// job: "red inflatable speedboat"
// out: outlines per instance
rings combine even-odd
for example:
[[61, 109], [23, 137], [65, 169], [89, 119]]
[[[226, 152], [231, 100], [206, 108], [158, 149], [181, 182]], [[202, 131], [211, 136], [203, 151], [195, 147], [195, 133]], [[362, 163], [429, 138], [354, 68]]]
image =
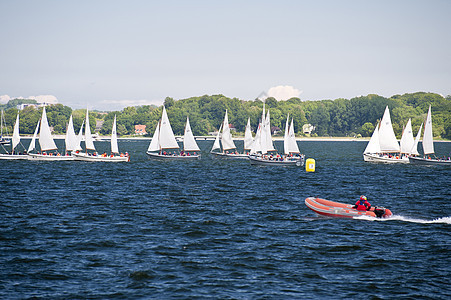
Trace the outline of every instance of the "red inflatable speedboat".
[[392, 212], [388, 209], [381, 207], [373, 207], [368, 211], [361, 211], [354, 209], [352, 204], [346, 204], [323, 199], [319, 198], [310, 197], [305, 199], [305, 203], [310, 209], [319, 214], [325, 216], [334, 217], [351, 218], [361, 216], [366, 216], [382, 218], [387, 218], [392, 216]]

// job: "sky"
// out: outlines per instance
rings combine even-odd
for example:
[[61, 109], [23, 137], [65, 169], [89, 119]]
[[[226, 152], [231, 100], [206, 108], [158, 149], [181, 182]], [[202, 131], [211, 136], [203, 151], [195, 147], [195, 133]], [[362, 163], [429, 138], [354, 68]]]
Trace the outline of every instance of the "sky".
[[246, 100], [253, 100], [261, 95], [275, 96], [278, 100], [296, 96], [303, 100], [348, 99], [362, 95], [375, 94], [387, 97], [394, 95], [421, 91], [438, 93], [444, 96], [451, 94], [451, 1], [444, 0], [318, 1], [143, 1], [139, 0], [117, 1], [0, 0], [0, 103], [18, 97], [41, 99], [54, 103], [58, 102], [76, 109], [85, 108], [104, 110], [117, 110], [128, 106], [152, 104], [161, 105], [166, 97], [181, 99], [197, 96], [219, 94]]

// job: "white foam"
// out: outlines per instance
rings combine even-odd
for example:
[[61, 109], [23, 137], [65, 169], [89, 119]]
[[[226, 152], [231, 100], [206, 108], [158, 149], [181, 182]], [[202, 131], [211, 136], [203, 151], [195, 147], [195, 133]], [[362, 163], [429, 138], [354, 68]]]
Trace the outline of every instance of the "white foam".
[[399, 215], [393, 215], [392, 217], [388, 218], [376, 218], [368, 216], [362, 216], [354, 217], [354, 219], [358, 219], [370, 221], [401, 221], [414, 223], [425, 224], [436, 224], [440, 223], [447, 224], [451, 224], [451, 216], [439, 218], [432, 220], [418, 219], [416, 218], [406, 217]]

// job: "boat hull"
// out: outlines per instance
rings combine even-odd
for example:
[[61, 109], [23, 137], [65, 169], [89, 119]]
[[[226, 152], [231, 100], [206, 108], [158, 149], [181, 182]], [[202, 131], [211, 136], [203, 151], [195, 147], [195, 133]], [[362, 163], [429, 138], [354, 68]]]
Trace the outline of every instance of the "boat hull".
[[[331, 217], [344, 218], [351, 218], [361, 216], [367, 216], [376, 218], [377, 216], [374, 210], [376, 208], [372, 207], [370, 211], [360, 211], [353, 208], [352, 209], [353, 205], [341, 203], [319, 198], [311, 197], [305, 199], [305, 205], [315, 212], [320, 215]], [[392, 216], [392, 212], [388, 209], [382, 208], [377, 208], [385, 210], [381, 218], [387, 218]]]
[[426, 165], [446, 165], [451, 166], [451, 160], [442, 160], [432, 159], [428, 159], [417, 157], [410, 157], [409, 160], [411, 164]]
[[302, 157], [298, 159], [280, 160], [276, 160], [264, 159], [264, 158], [260, 156], [250, 155], [249, 158], [251, 165], [256, 165], [277, 166], [299, 166], [299, 167], [304, 165], [304, 161], [303, 157]]
[[73, 153], [74, 159], [78, 161], [98, 162], [126, 162], [130, 161], [130, 160], [129, 156], [117, 156], [111, 157], [107, 156], [103, 157], [98, 155], [94, 156], [85, 154], [87, 153]]
[[29, 158], [29, 156], [25, 154], [17, 155], [19, 154], [0, 154], [0, 159], [7, 160], [28, 160]]
[[366, 162], [385, 163], [389, 164], [396, 163], [402, 163], [406, 164], [409, 163], [409, 158], [406, 156], [399, 157], [395, 156], [390, 157], [386, 155], [380, 156], [379, 154], [365, 153], [364, 155], [363, 153], [364, 161]]
[[37, 154], [33, 153], [29, 153], [28, 156], [28, 160], [45, 161], [73, 161], [75, 157], [71, 156], [65, 156], [49, 155]]
[[227, 159], [248, 159], [249, 155], [245, 154], [232, 154], [228, 153], [214, 152], [210, 152], [213, 156], [214, 158]]
[[201, 158], [201, 156], [199, 155], [183, 155], [185, 156], [179, 155], [162, 155], [158, 153], [150, 152], [146, 152], [146, 153], [151, 159], [164, 160], [197, 160]]

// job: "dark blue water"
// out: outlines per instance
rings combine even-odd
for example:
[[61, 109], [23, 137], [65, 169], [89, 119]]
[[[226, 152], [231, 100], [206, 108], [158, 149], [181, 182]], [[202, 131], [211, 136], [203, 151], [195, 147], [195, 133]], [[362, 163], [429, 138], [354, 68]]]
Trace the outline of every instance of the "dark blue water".
[[[223, 161], [210, 159], [205, 151], [203, 160], [192, 162], [150, 162], [144, 154], [149, 142], [142, 141], [120, 141], [119, 148], [131, 154], [132, 162], [120, 164], [105, 163], [0, 161], [0, 185], [1, 191], [0, 214], [0, 299], [28, 298], [55, 299], [110, 299], [163, 298], [200, 299], [375, 298], [450, 298], [451, 202], [451, 168], [407, 165], [384, 165], [363, 163], [362, 154], [365, 142], [304, 142], [299, 145], [306, 156], [316, 158], [316, 173], [306, 173], [303, 168], [263, 167], [252, 166], [246, 161]], [[305, 206], [304, 199], [309, 196], [318, 196], [332, 200], [354, 203], [361, 193], [367, 195], [371, 204], [389, 207], [396, 216], [390, 220], [382, 221], [319, 218]], [[441, 154], [450, 153], [451, 143], [436, 143], [436, 151]], [[206, 152], [211, 146], [212, 141], [199, 143]], [[109, 144], [105, 142], [97, 144], [100, 151]]]

